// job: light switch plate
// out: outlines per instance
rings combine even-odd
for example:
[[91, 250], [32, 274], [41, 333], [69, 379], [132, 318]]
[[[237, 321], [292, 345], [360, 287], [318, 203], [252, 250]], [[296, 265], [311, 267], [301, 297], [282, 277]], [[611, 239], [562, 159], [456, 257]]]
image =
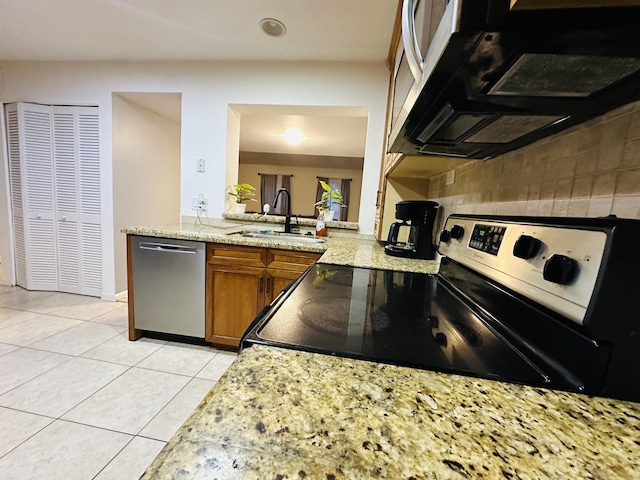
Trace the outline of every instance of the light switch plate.
[[204, 173], [205, 171], [205, 159], [197, 159], [197, 172], [200, 173]]
[[446, 177], [446, 185], [450, 185], [454, 184], [455, 180], [455, 169], [451, 169], [453, 170], [448, 171]]

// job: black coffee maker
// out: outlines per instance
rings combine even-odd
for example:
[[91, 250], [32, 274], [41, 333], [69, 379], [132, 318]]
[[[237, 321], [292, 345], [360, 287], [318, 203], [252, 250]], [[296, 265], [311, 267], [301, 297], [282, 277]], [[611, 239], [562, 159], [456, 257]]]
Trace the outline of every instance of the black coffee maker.
[[396, 203], [395, 217], [403, 222], [393, 222], [389, 231], [385, 251], [388, 255], [421, 259], [433, 259], [435, 255], [435, 247], [433, 241], [433, 228], [439, 204], [432, 201], [409, 200]]

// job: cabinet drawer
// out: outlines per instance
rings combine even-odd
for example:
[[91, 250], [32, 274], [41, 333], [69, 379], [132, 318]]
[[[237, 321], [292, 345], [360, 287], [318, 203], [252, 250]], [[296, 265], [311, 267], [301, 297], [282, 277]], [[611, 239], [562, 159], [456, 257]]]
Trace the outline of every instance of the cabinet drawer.
[[321, 254], [313, 252], [305, 252], [288, 250], [272, 249], [268, 249], [266, 259], [268, 268], [298, 272], [303, 273], [307, 268], [307, 267], [315, 262], [320, 258]]
[[207, 246], [207, 262], [211, 264], [224, 265], [248, 266], [265, 267], [267, 260], [267, 249], [256, 247], [248, 247], [210, 243]]

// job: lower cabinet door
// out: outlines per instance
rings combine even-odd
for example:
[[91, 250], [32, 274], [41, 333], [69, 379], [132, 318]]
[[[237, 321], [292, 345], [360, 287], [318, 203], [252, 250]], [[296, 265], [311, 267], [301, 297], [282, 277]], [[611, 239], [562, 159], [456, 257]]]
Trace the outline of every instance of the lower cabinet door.
[[266, 297], [265, 304], [271, 303], [279, 294], [284, 288], [288, 286], [291, 281], [296, 279], [301, 276], [300, 272], [280, 270], [275, 270], [267, 269], [267, 278]]
[[207, 298], [207, 340], [214, 344], [232, 347], [238, 347], [240, 338], [253, 319], [265, 304], [265, 292], [267, 285], [265, 268], [207, 265], [207, 283], [208, 287]]

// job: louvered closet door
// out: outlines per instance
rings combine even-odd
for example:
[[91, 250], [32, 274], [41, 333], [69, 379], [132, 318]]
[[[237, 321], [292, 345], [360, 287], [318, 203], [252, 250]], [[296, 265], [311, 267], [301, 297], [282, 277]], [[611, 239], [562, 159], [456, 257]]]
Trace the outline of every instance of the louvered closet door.
[[19, 103], [7, 106], [7, 127], [9, 135], [12, 199], [17, 260], [18, 284], [29, 289], [54, 290], [100, 296], [102, 270], [100, 208], [100, 185], [98, 131], [98, 109], [94, 107], [53, 107]]
[[59, 290], [69, 292], [99, 296], [101, 292], [101, 276], [102, 270], [100, 208], [100, 181], [98, 135], [98, 116], [96, 107], [53, 107], [55, 183]]
[[100, 180], [99, 134], [98, 107], [78, 107], [78, 115], [80, 183], [79, 203], [80, 207], [80, 247], [82, 268], [83, 290], [85, 294], [100, 296], [102, 291], [102, 246]]
[[8, 151], [10, 181], [11, 201], [11, 211], [14, 228], [14, 237], [16, 261], [16, 269], [17, 285], [25, 286], [27, 282], [24, 230], [22, 184], [22, 178], [20, 157], [19, 130], [18, 113], [17, 104], [12, 104], [6, 106], [6, 120]]
[[10, 160], [13, 215], [16, 232], [16, 244], [18, 284], [28, 289], [43, 290], [58, 290], [57, 255], [55, 237], [53, 167], [52, 142], [52, 116], [50, 107], [46, 106], [18, 103], [16, 110], [8, 108], [8, 116], [17, 110], [17, 136], [9, 140], [10, 150], [16, 150], [17, 156], [11, 155]]

